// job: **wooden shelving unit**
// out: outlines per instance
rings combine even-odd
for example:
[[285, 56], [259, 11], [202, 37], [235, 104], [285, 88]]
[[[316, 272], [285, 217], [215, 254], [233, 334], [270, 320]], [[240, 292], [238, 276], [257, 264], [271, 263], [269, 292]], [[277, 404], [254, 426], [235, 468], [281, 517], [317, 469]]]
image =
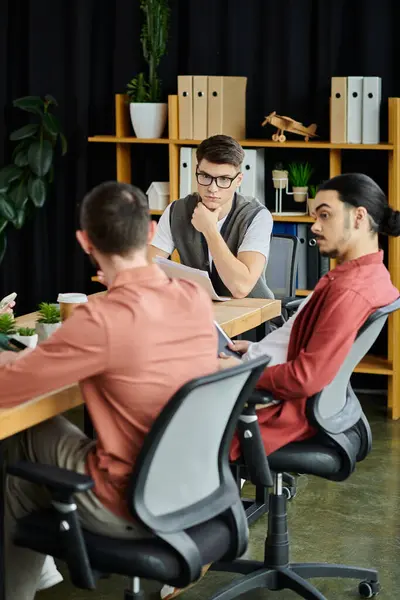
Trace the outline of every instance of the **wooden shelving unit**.
[[[170, 202], [179, 198], [179, 150], [181, 146], [197, 146], [201, 140], [178, 140], [178, 96], [168, 96], [168, 118], [169, 138], [142, 139], [132, 136], [132, 129], [125, 95], [116, 95], [116, 126], [115, 135], [97, 135], [87, 138], [90, 143], [111, 143], [116, 145], [116, 176], [118, 181], [131, 183], [131, 167], [130, 144], [159, 144], [168, 145], [169, 155], [169, 164]], [[347, 150], [374, 151], [387, 151], [388, 158], [389, 203], [394, 208], [400, 211], [400, 98], [389, 98], [389, 142], [375, 145], [369, 144], [336, 144], [324, 141], [288, 141], [282, 144], [270, 140], [254, 139], [240, 140], [241, 146], [249, 148], [253, 147], [274, 148], [278, 153], [281, 148], [324, 150], [329, 152], [329, 176], [333, 177], [341, 173], [341, 164], [342, 152]], [[392, 419], [400, 419], [400, 316], [399, 311], [389, 318], [388, 329], [388, 357], [384, 358], [370, 355], [366, 356], [356, 368], [354, 372], [361, 373], [383, 375], [388, 376], [388, 412]], [[389, 238], [388, 247], [389, 268], [394, 285], [400, 289], [400, 238]], [[281, 221], [303, 223], [312, 223], [313, 219], [308, 216], [273, 215], [274, 221]], [[310, 290], [297, 290], [298, 295], [307, 295]], [[162, 211], [155, 211], [151, 214], [160, 215]]]

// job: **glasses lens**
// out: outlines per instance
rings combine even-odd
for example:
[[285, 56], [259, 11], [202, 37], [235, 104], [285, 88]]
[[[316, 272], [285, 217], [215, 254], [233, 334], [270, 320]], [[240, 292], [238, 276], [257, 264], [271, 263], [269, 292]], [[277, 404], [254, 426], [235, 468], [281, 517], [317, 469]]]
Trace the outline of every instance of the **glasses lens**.
[[200, 185], [210, 185], [212, 180], [212, 177], [208, 176], [210, 175], [199, 173], [197, 173], [197, 180]]
[[218, 177], [217, 180], [217, 186], [221, 188], [229, 188], [231, 185], [232, 181], [230, 178], [224, 177]]

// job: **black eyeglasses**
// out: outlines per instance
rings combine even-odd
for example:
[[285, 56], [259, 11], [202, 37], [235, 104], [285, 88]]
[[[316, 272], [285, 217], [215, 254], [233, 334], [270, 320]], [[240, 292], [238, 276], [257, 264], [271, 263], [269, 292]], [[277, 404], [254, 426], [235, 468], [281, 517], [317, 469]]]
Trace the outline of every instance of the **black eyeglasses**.
[[237, 178], [240, 173], [240, 170], [234, 177], [222, 176], [214, 177], [206, 173], [198, 172], [196, 170], [196, 178], [198, 183], [203, 186], [211, 186], [214, 180], [218, 188], [227, 189], [231, 187], [233, 181]]

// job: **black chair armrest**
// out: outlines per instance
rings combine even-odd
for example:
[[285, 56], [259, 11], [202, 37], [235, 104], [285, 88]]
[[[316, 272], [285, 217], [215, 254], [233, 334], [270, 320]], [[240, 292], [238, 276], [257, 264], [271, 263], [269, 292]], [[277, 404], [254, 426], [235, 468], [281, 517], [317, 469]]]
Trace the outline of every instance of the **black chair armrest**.
[[34, 463], [27, 461], [21, 461], [7, 466], [7, 472], [12, 475], [19, 477], [30, 482], [45, 486], [59, 492], [71, 495], [75, 493], [80, 493], [85, 492], [94, 487], [94, 482], [89, 476], [80, 474], [70, 470], [46, 464]]
[[251, 395], [247, 401], [248, 406], [262, 405], [277, 404], [281, 401], [273, 397], [271, 393], [266, 390], [262, 390], [256, 389], [251, 394]]
[[289, 312], [293, 312], [298, 309], [300, 305], [304, 302], [305, 298], [297, 298], [289, 297], [282, 300], [282, 308], [288, 311]]
[[54, 466], [26, 461], [21, 461], [7, 466], [7, 473], [39, 485], [47, 486], [52, 498], [52, 503], [59, 523], [57, 529], [60, 543], [64, 549], [64, 555], [73, 585], [85, 589], [95, 589], [95, 576], [91, 567], [76, 504], [73, 500], [74, 494], [89, 491], [94, 485], [94, 481], [88, 476], [80, 474], [70, 470]]

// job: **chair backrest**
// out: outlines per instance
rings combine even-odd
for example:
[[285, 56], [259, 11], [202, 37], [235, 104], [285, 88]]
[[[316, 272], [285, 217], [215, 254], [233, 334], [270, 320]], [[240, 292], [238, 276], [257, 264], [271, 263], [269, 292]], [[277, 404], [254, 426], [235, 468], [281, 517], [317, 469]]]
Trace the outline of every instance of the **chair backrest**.
[[266, 278], [268, 286], [272, 291], [276, 299], [281, 299], [295, 295], [297, 270], [299, 257], [299, 241], [296, 236], [287, 234], [273, 234], [271, 237], [269, 258], [266, 271]]
[[136, 463], [130, 486], [128, 498], [132, 514], [159, 536], [184, 555], [188, 540], [184, 532], [191, 527], [208, 521], [232, 509], [236, 520], [236, 529], [244, 531], [247, 545], [247, 525], [238, 490], [229, 465], [229, 449], [238, 418], [261, 373], [269, 361], [269, 357], [262, 357], [188, 382], [178, 391], [160, 413], [147, 437]]
[[307, 407], [309, 418], [317, 424], [320, 429], [330, 434], [337, 434], [345, 431], [354, 426], [362, 416], [362, 408], [350, 385], [350, 378], [355, 368], [371, 347], [382, 329], [389, 315], [400, 309], [400, 297], [394, 302], [375, 311], [366, 321], [360, 329], [349, 353], [334, 380], [319, 393], [309, 400]]

